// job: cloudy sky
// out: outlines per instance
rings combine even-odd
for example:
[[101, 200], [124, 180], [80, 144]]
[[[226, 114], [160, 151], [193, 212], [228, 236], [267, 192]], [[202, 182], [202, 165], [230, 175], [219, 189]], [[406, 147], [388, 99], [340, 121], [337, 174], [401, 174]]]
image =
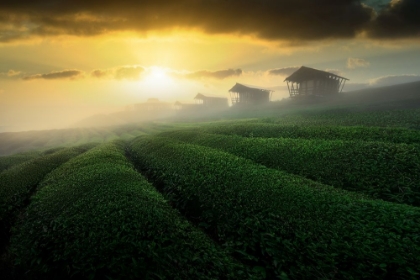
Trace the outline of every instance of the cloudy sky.
[[228, 90], [237, 82], [276, 89], [274, 100], [287, 97], [283, 80], [302, 65], [332, 72], [350, 79], [344, 90], [393, 84], [420, 80], [420, 0], [414, 0], [164, 0], [100, 0], [87, 1], [77, 0], [2, 0], [0, 4], [0, 127], [35, 129], [51, 128], [66, 125], [93, 114], [118, 111], [131, 104], [142, 102], [152, 97], [168, 101], [190, 101], [198, 93], [228, 97]]

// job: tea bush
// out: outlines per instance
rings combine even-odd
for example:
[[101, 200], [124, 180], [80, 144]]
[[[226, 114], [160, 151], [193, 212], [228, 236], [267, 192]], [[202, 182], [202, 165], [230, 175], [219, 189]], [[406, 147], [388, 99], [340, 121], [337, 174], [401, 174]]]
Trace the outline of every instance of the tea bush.
[[34, 197], [24, 217], [15, 230], [10, 249], [17, 265], [24, 271], [29, 271], [30, 277], [58, 279], [73, 277], [78, 278], [103, 279], [257, 279], [257, 274], [250, 273], [246, 268], [227, 254], [203, 233], [192, 226], [175, 210], [171, 208], [164, 198], [133, 167], [124, 155], [123, 142], [103, 144], [68, 162], [50, 174], [41, 184], [42, 188]]
[[32, 151], [30, 152], [20, 153], [8, 156], [4, 156], [0, 157], [0, 172], [13, 166], [38, 157], [41, 153], [37, 151]]
[[292, 279], [416, 279], [420, 276], [420, 245], [419, 241], [420, 223], [420, 209], [411, 206], [367, 199], [363, 196], [327, 186], [300, 177], [264, 167], [237, 156], [206, 147], [183, 143], [166, 138], [144, 136], [133, 140], [130, 147], [131, 156], [137, 167], [147, 174], [155, 183], [168, 200], [187, 217], [204, 229], [237, 257], [251, 266], [265, 271], [268, 279], [281, 278], [283, 270]]
[[20, 210], [27, 204], [30, 197], [42, 179], [50, 172], [73, 157], [74, 157], [86, 151], [97, 144], [85, 144], [79, 147], [63, 149], [51, 154], [47, 154], [14, 166], [0, 173], [0, 230], [1, 244], [2, 246], [7, 242], [10, 228], [13, 224]]
[[416, 145], [397, 144], [378, 142], [348, 141], [333, 141], [279, 138], [245, 138], [237, 136], [230, 136], [201, 133], [197, 131], [176, 131], [160, 134], [176, 139], [220, 149], [233, 154], [247, 158], [271, 168], [279, 169], [333, 186], [351, 191], [360, 192], [372, 197], [394, 202], [420, 206], [420, 147]]
[[416, 144], [420, 144], [420, 131], [401, 128], [367, 127], [359, 126], [322, 126], [300, 125], [290, 125], [263, 123], [233, 123], [225, 125], [223, 124], [202, 127], [201, 131], [212, 133], [230, 135], [237, 135], [245, 137], [254, 137], [273, 138], [277, 137], [288, 138], [316, 139], [333, 140], [375, 141], [397, 143]]

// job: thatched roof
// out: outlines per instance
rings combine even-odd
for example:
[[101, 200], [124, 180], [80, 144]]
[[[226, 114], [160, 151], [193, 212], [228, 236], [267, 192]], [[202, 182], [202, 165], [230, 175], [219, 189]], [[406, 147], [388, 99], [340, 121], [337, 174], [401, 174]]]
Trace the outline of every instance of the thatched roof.
[[321, 79], [329, 79], [333, 77], [340, 78], [346, 80], [350, 80], [348, 79], [328, 72], [315, 69], [303, 66], [300, 68], [291, 75], [284, 80], [288, 81], [300, 83], [300, 82], [308, 80]]
[[226, 100], [227, 98], [222, 97], [218, 97], [206, 96], [200, 93], [199, 93], [193, 98], [196, 99], [202, 100], [209, 99], [222, 100]]
[[237, 83], [228, 91], [230, 92], [245, 93], [243, 92], [249, 93], [253, 93], [257, 94], [262, 93], [269, 93], [273, 91], [274, 90], [267, 89], [251, 86], [244, 85], [239, 83]]

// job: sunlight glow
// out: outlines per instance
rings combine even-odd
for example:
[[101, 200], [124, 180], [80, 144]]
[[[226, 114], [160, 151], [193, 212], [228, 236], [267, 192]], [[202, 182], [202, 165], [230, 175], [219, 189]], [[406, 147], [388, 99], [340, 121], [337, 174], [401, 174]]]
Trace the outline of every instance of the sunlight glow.
[[151, 66], [153, 67], [148, 68], [144, 74], [143, 78], [137, 83], [137, 88], [140, 90], [139, 93], [143, 94], [147, 93], [151, 97], [166, 98], [172, 95], [177, 83], [168, 73], [168, 69], [156, 66]]
[[141, 83], [143, 87], [144, 86], [150, 87], [150, 89], [162, 89], [167, 87], [168, 85], [173, 83], [173, 81], [171, 77], [167, 75], [167, 70], [163, 68], [154, 66], [148, 69], [146, 74]]
[[151, 67], [148, 75], [145, 79], [146, 82], [156, 83], [160, 84], [166, 82], [170, 79], [166, 74], [166, 70], [162, 68], [158, 67]]

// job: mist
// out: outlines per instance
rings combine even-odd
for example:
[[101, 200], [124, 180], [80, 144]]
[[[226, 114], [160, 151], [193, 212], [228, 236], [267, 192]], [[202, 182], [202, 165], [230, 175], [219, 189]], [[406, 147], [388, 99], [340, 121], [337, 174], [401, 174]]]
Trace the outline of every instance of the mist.
[[[233, 105], [228, 91], [236, 82], [273, 90], [269, 107], [280, 106], [283, 112], [295, 103], [288, 101], [289, 93], [284, 79], [303, 65], [349, 78], [343, 90], [355, 102], [363, 93], [352, 94], [353, 91], [420, 81], [420, 62], [418, 38], [420, 17], [409, 11], [417, 11], [418, 3], [412, 0], [392, 1], [343, 1], [332, 7], [327, 0], [314, 5], [301, 0], [299, 4], [269, 0], [260, 5], [248, 0], [243, 6], [235, 2], [215, 1], [211, 7], [204, 6], [200, 1], [181, 1], [178, 5], [166, 0], [158, 5], [149, 1], [133, 5], [130, 1], [122, 1], [119, 5], [111, 1], [86, 3], [78, 1], [70, 4], [65, 1], [53, 5], [38, 3], [0, 3], [0, 56], [2, 60], [0, 67], [0, 132], [9, 132], [87, 127], [103, 127], [153, 121], [174, 120], [178, 118], [205, 119], [229, 118], [238, 108], [228, 108], [223, 112], [183, 112], [175, 108], [175, 103], [195, 104], [194, 96], [199, 93], [228, 99], [228, 104]], [[150, 99], [156, 99], [168, 105], [160, 111], [150, 111], [140, 107]], [[240, 113], [247, 117], [260, 114], [264, 109], [249, 108]], [[309, 25], [301, 18], [305, 13], [313, 19]], [[376, 97], [386, 102], [387, 96]], [[234, 13], [237, 20], [231, 20]], [[333, 101], [323, 100], [325, 104]]]
[[0, 2], [0, 274], [3, 279], [136, 279], [141, 278], [174, 279], [417, 279], [420, 274], [420, 172], [420, 0], [158, 0], [89, 0], [8, 0]]
[[[3, 90], [1, 94], [0, 113], [0, 132], [9, 132], [58, 129], [85, 127], [104, 127], [154, 121], [187, 121], [214, 120], [233, 117], [240, 112], [240, 117], [251, 118], [266, 115], [267, 107], [271, 113], [276, 115], [296, 109], [300, 102], [290, 100], [286, 85], [272, 86], [273, 92], [271, 98], [271, 104], [244, 108], [232, 107], [231, 99], [227, 91], [228, 87], [222, 90], [209, 89], [208, 87], [196, 87], [189, 92], [179, 93], [175, 92], [168, 96], [158, 94], [145, 96], [140, 96], [137, 91], [129, 88], [126, 92], [116, 93], [106, 89], [100, 92], [94, 89], [88, 91], [81, 89], [84, 85], [79, 83], [80, 90], [76, 88], [55, 87], [51, 91], [45, 91], [42, 98], [27, 92], [16, 92], [12, 89]], [[409, 81], [419, 81], [419, 76], [412, 75], [410, 76], [400, 76], [383, 77], [370, 83], [348, 83], [339, 95], [319, 100], [313, 100], [305, 105], [305, 109], [310, 109], [321, 104], [331, 106], [350, 106], [356, 104], [370, 105], [374, 103], [382, 103], [394, 100], [413, 100], [417, 98], [418, 83]], [[208, 92], [220, 92], [220, 95], [213, 95], [227, 100], [228, 106], [222, 110], [200, 110], [194, 97], [196, 94], [193, 90]], [[186, 105], [197, 106], [195, 110], [183, 110], [176, 107], [176, 102]], [[225, 86], [232, 85], [233, 80], [223, 82]], [[394, 83], [400, 87], [390, 87], [389, 83]], [[76, 94], [70, 91], [77, 91]]]

